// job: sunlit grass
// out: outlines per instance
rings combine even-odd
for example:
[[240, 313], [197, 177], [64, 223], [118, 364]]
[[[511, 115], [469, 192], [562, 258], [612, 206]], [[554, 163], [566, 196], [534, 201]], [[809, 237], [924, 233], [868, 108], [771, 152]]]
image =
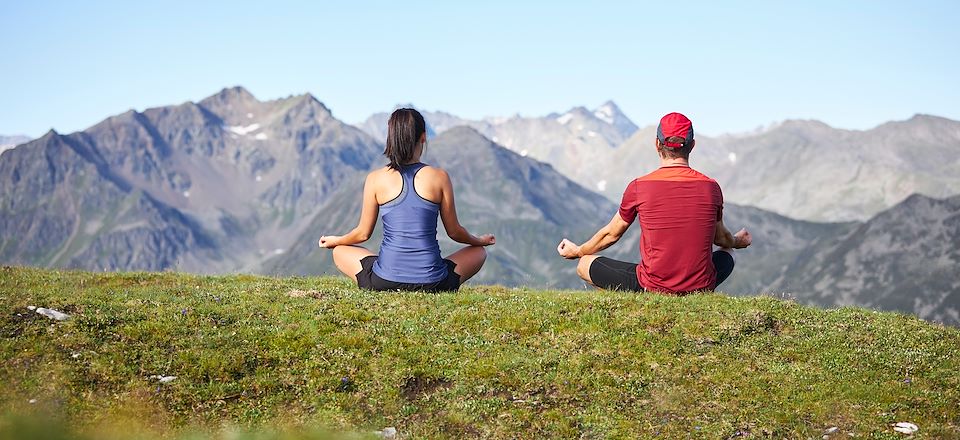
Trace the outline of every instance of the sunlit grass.
[[[342, 278], [274, 278], [243, 275], [208, 277], [169, 273], [110, 274], [7, 268], [0, 271], [0, 378], [0, 408], [8, 415], [0, 424], [0, 437], [31, 429], [64, 429], [63, 436], [86, 435], [90, 438], [172, 437], [265, 438], [327, 438], [333, 433], [360, 436], [394, 426], [402, 438], [544, 438], [690, 437], [725, 438], [735, 436], [819, 438], [827, 428], [838, 427], [834, 436], [900, 437], [889, 424], [906, 420], [921, 426], [916, 438], [960, 437], [960, 331], [902, 315], [857, 309], [821, 310], [767, 297], [737, 299], [711, 293], [680, 298], [619, 293], [471, 287], [454, 294], [377, 293], [358, 290]], [[26, 309], [32, 304], [71, 313], [68, 321], [55, 322]], [[170, 383], [158, 383], [157, 376], [177, 376]], [[45, 422], [52, 413], [63, 423]]]

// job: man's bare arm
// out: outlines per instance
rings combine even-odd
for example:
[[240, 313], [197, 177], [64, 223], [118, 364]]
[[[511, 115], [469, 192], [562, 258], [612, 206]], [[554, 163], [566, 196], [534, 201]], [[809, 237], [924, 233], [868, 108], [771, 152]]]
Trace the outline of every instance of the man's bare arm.
[[609, 223], [596, 232], [594, 236], [586, 242], [579, 246], [564, 238], [558, 246], [558, 253], [565, 258], [570, 259], [578, 258], [585, 255], [594, 255], [614, 244], [622, 237], [631, 224], [624, 221], [617, 212]]
[[728, 248], [739, 249], [748, 247], [752, 242], [752, 237], [746, 229], [742, 229], [736, 234], [731, 233], [726, 227], [720, 219], [716, 224], [714, 244], [723, 248]]

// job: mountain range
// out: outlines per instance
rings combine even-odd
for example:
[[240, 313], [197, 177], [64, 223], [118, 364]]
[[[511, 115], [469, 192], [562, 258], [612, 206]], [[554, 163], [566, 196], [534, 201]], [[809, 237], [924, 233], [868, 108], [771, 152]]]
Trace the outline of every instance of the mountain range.
[[782, 271], [781, 275], [767, 286], [768, 291], [788, 292], [801, 302], [829, 306], [853, 305], [914, 313], [922, 318], [955, 325], [960, 324], [960, 279], [957, 275], [960, 265], [960, 196], [939, 199], [914, 194], [893, 208], [883, 212], [866, 222], [852, 224], [822, 235], [805, 248]]
[[[54, 131], [1, 154], [0, 168], [0, 263], [102, 270], [180, 270], [205, 273], [335, 274], [329, 251], [316, 248], [319, 235], [345, 233], [357, 223], [363, 175], [385, 164], [380, 137], [365, 131], [342, 122], [311, 94], [261, 102], [243, 88], [234, 86], [198, 102], [122, 113], [78, 133], [60, 134]], [[579, 107], [545, 117], [465, 122], [451, 115], [425, 114], [433, 137], [423, 161], [447, 169], [453, 178], [461, 221], [474, 233], [494, 233], [499, 238], [476, 282], [515, 286], [584, 287], [574, 273], [574, 263], [557, 257], [555, 247], [562, 237], [582, 242], [614, 215], [617, 202], [594, 191], [624, 187], [627, 171], [639, 176], [655, 169], [651, 127], [638, 130], [611, 102], [591, 111]], [[919, 314], [923, 318], [959, 324], [960, 288], [953, 279], [960, 212], [959, 200], [913, 196], [866, 219], [831, 222], [797, 220], [763, 209], [732, 203], [741, 185], [751, 185], [746, 177], [730, 177], [715, 169], [727, 198], [724, 221], [733, 229], [747, 227], [755, 236], [755, 245], [738, 253], [737, 270], [720, 289], [732, 294], [785, 293], [801, 301], [827, 305], [855, 304]], [[699, 137], [693, 161], [740, 166], [742, 155], [773, 160], [760, 149], [782, 150], [786, 158], [804, 157], [817, 148], [835, 130], [818, 123], [789, 122], [760, 133], [712, 140]], [[957, 122], [924, 116], [879, 127], [870, 135], [885, 142], [877, 149], [890, 149], [910, 139], [948, 138]], [[581, 148], [592, 151], [593, 162], [607, 185], [578, 185], [560, 165], [534, 159], [538, 155], [564, 155], [565, 141], [582, 136]], [[941, 160], [904, 158], [902, 162], [926, 165], [908, 178], [921, 182], [925, 175], [953, 166], [950, 146], [935, 149]], [[605, 255], [636, 260], [639, 231], [635, 227]], [[769, 162], [792, 180], [798, 164]], [[440, 232], [441, 246], [447, 254], [457, 247]], [[832, 192], [843, 192], [846, 186], [836, 183]], [[376, 251], [378, 236], [367, 244]], [[650, 154], [640, 154], [642, 142]]]
[[1, 259], [10, 263], [119, 270], [180, 269], [201, 272], [214, 272], [257, 269], [262, 261], [289, 247], [326, 199], [346, 176], [367, 170], [381, 147], [362, 131], [336, 120], [325, 106], [308, 94], [262, 103], [242, 88], [231, 88], [196, 103], [127, 112], [110, 118], [84, 131], [66, 135], [51, 132], [5, 153], [0, 164]]
[[[960, 194], [960, 122], [934, 116], [918, 115], [906, 121], [890, 122], [869, 130], [840, 130], [817, 121], [787, 121], [760, 132], [737, 136], [708, 137], [697, 135], [697, 143], [691, 155], [691, 165], [720, 182], [727, 201], [758, 207], [794, 218], [818, 221], [864, 221], [917, 193], [940, 198]], [[617, 153], [600, 159], [610, 178], [609, 189], [619, 191], [634, 176], [638, 165], [642, 170], [655, 165], [658, 160], [653, 144], [657, 128], [651, 126], [639, 131], [617, 149]], [[620, 197], [617, 192], [607, 192], [608, 197]]]
[[[906, 121], [890, 122], [869, 130], [838, 130], [818, 121], [791, 120], [748, 134], [711, 137], [698, 134], [696, 147], [691, 156], [691, 165], [720, 182], [727, 201], [757, 207], [798, 219], [827, 222], [864, 221], [915, 193], [936, 197], [945, 197], [960, 193], [960, 122], [934, 116], [918, 115]], [[656, 125], [638, 129], [611, 101], [592, 112], [578, 106], [561, 115], [553, 114], [541, 117], [488, 118], [481, 120], [465, 120], [443, 112], [424, 112], [434, 134], [458, 125], [469, 125], [505, 147], [551, 164], [563, 174], [617, 203], [626, 184], [638, 175], [657, 166], [658, 158], [654, 146]], [[375, 137], [384, 138], [388, 113], [377, 113], [358, 126]]]
[[[336, 273], [327, 251], [315, 247], [319, 234], [344, 233], [356, 224], [359, 207], [356, 198], [366, 172], [384, 164], [381, 144], [361, 131], [336, 119], [324, 105], [308, 94], [261, 103], [242, 87], [224, 90], [198, 102], [123, 113], [78, 133], [64, 135], [52, 131], [7, 153], [0, 164], [0, 227], [0, 258], [5, 263], [112, 270], [181, 270], [210, 273], [245, 271], [280, 273]], [[426, 157], [454, 173], [462, 222], [475, 231], [492, 232], [502, 237], [486, 271], [478, 280], [513, 285], [573, 286], [577, 276], [559, 268], [567, 263], [552, 254], [556, 242], [565, 235], [582, 235], [605, 221], [614, 210], [613, 204], [560, 175], [550, 165], [524, 157], [494, 143], [469, 127], [451, 129], [435, 139]], [[454, 246], [445, 239], [444, 250]]]
[[[510, 117], [487, 118], [480, 120], [463, 119], [444, 112], [421, 111], [428, 124], [428, 134], [435, 135], [457, 126], [470, 126], [489, 139], [520, 154], [550, 163], [564, 175], [593, 190], [604, 190], [606, 186], [595, 177], [602, 171], [596, 158], [612, 156], [615, 147], [626, 141], [637, 130], [637, 126], [627, 118], [614, 102], [608, 101], [592, 111], [582, 107], [575, 107], [562, 114], [553, 113], [544, 117], [523, 117], [518, 115]], [[382, 142], [386, 140], [386, 130], [389, 113], [376, 113], [357, 126]], [[414, 107], [410, 104], [400, 107]]]

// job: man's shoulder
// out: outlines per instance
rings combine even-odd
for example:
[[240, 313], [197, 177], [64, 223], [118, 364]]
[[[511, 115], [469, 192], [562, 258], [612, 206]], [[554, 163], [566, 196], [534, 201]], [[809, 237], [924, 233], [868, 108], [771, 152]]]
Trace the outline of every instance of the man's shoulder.
[[722, 192], [719, 183], [714, 179], [698, 171], [694, 170], [700, 177], [699, 181], [700, 180], [704, 182], [712, 188], [717, 192]]
[[708, 176], [692, 168], [684, 166], [666, 166], [658, 169], [650, 173], [635, 179], [631, 184], [650, 181], [674, 181], [678, 182], [701, 181], [715, 183], [717, 182]]
[[716, 180], [697, 170], [691, 168], [691, 172], [692, 171], [702, 180], [715, 184], [719, 185]]

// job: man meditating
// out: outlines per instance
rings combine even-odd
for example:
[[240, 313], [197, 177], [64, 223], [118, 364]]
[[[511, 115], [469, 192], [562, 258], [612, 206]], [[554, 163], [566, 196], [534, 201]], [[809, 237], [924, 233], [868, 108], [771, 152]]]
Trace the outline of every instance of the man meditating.
[[[733, 235], [722, 222], [723, 201], [721, 190], [717, 182], [691, 168], [689, 164], [689, 156], [695, 145], [692, 122], [681, 113], [670, 113], [661, 118], [655, 143], [660, 158], [660, 168], [633, 181], [625, 189], [618, 213], [586, 243], [578, 245], [564, 238], [556, 248], [561, 256], [568, 259], [580, 259], [577, 268], [578, 275], [588, 283], [602, 289], [657, 292], [680, 295], [699, 290], [713, 290], [731, 274], [734, 267], [734, 249], [748, 247], [753, 239], [744, 228]], [[641, 228], [639, 264], [620, 261], [595, 255], [618, 241], [638, 216]], [[713, 252], [713, 243], [721, 248]]]

